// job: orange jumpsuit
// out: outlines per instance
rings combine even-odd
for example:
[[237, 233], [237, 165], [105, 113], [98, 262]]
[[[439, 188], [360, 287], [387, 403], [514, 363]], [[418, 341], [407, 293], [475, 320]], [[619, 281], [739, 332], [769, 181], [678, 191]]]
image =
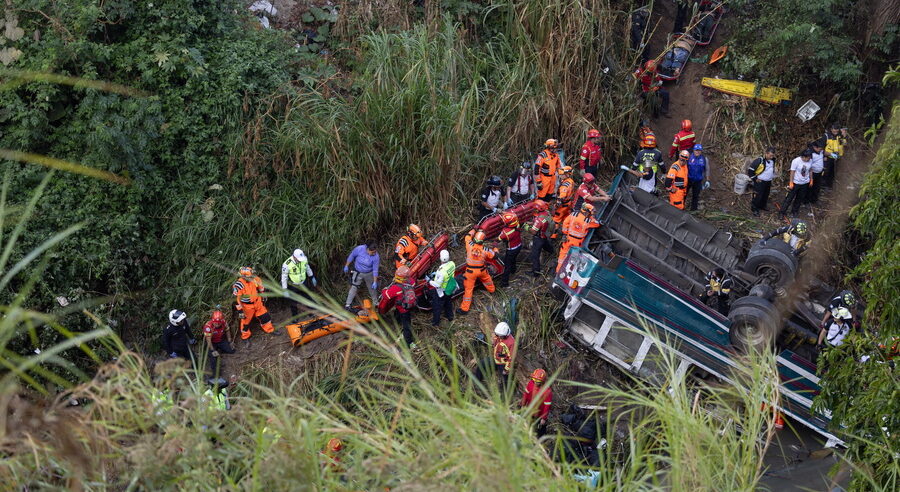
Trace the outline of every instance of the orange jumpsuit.
[[685, 161], [679, 160], [672, 164], [667, 174], [665, 182], [666, 189], [669, 193], [669, 203], [679, 209], [684, 210], [687, 184], [688, 180], [688, 169]]
[[597, 228], [601, 225], [593, 216], [586, 216], [581, 213], [575, 213], [566, 218], [563, 224], [563, 233], [567, 235], [566, 239], [560, 249], [556, 271], [558, 272], [569, 250], [572, 246], [581, 247], [590, 229]]
[[[555, 210], [553, 219], [558, 230], [566, 218], [570, 215], [576, 190], [575, 181], [571, 178], [565, 178], [560, 184], [558, 190], [558, 203]], [[558, 232], [554, 232], [550, 237], [554, 239], [558, 237]]]
[[477, 280], [481, 281], [487, 291], [491, 293], [495, 292], [495, 287], [491, 277], [486, 268], [485, 260], [495, 256], [495, 252], [489, 249], [485, 249], [484, 245], [475, 243], [470, 234], [465, 237], [465, 242], [467, 254], [465, 272], [463, 278], [464, 293], [462, 302], [459, 309], [464, 312], [468, 312], [471, 306], [473, 293]]
[[398, 268], [403, 265], [411, 262], [417, 257], [419, 246], [426, 246], [429, 242], [422, 237], [414, 238], [407, 234], [401, 237], [398, 241], [395, 247], [395, 267]]
[[558, 172], [561, 162], [557, 153], [549, 149], [546, 149], [538, 155], [535, 164], [535, 168], [537, 193], [537, 197], [543, 199], [548, 196], [552, 197], [556, 190], [556, 181]]
[[272, 321], [259, 293], [264, 291], [261, 279], [255, 276], [253, 277], [240, 277], [233, 283], [233, 293], [236, 297], [236, 309], [244, 314], [244, 318], [240, 320], [241, 339], [246, 339], [250, 338], [251, 334], [249, 327], [250, 322], [256, 317], [259, 321], [260, 325], [265, 332], [270, 333], [274, 331]]

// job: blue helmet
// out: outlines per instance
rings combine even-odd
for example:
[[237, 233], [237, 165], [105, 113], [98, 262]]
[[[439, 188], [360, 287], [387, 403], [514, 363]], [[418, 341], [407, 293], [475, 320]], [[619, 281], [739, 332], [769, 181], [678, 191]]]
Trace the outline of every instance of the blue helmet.
[[703, 150], [703, 146], [700, 144], [696, 144], [693, 146], [693, 150]]

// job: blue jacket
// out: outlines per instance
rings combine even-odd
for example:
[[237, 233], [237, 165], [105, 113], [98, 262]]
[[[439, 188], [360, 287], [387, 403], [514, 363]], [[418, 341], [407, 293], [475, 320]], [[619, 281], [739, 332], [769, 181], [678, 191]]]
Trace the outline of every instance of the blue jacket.
[[705, 155], [697, 156], [692, 154], [688, 161], [688, 181], [700, 181], [704, 179], [707, 162]]
[[352, 264], [355, 271], [362, 273], [373, 273], [374, 277], [378, 277], [378, 269], [380, 261], [380, 257], [378, 253], [374, 255], [370, 256], [367, 251], [367, 246], [363, 244], [354, 248], [348, 257], [347, 262]]

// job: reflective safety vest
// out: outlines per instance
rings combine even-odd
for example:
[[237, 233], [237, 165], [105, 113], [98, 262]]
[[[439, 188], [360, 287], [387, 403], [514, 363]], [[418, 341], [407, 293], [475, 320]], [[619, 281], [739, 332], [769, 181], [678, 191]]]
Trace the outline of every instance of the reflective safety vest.
[[560, 164], [560, 159], [557, 153], [549, 150], [539, 153], [536, 163], [537, 170], [544, 176], [553, 176], [557, 175]]
[[695, 133], [692, 131], [688, 131], [682, 130], [675, 134], [673, 141], [672, 147], [678, 151], [687, 150], [692, 150], [695, 140]]
[[840, 158], [844, 152], [844, 146], [845, 140], [842, 134], [832, 135], [831, 132], [826, 132], [825, 137], [826, 141], [825, 150], [826, 155], [837, 154]]
[[251, 304], [260, 300], [259, 292], [263, 292], [265, 290], [259, 277], [250, 277], [252, 278], [239, 277], [233, 285], [233, 295], [235, 295], [238, 303]]
[[169, 412], [175, 406], [170, 392], [166, 390], [161, 390], [151, 394], [151, 401], [153, 405], [155, 414], [161, 416]]
[[569, 205], [572, 201], [575, 196], [575, 181], [571, 178], [565, 178], [560, 184], [557, 191], [557, 196], [561, 205]]
[[667, 174], [667, 180], [671, 178], [671, 186], [677, 188], [686, 188], [687, 184], [687, 170], [685, 166], [681, 164], [680, 160], [672, 164]]
[[307, 275], [308, 260], [304, 259], [296, 262], [292, 255], [284, 264], [284, 267], [287, 268], [288, 276], [291, 283], [295, 285], [299, 285], [305, 282]]
[[494, 337], [493, 356], [495, 365], [503, 366], [503, 370], [507, 372], [510, 370], [512, 361], [512, 353], [515, 343], [515, 339], [511, 336], [501, 338], [496, 336]]
[[493, 258], [493, 251], [485, 249], [483, 244], [475, 244], [474, 242], [467, 246], [467, 257], [466, 261], [467, 267], [474, 268], [480, 268], [484, 267], [486, 258]]
[[456, 267], [455, 263], [453, 261], [449, 261], [443, 264], [438, 267], [437, 271], [443, 275], [443, 280], [440, 288], [444, 291], [446, 291], [447, 286], [450, 281], [454, 276]]
[[583, 241], [585, 238], [589, 230], [594, 228], [599, 227], [599, 223], [592, 217], [586, 216], [582, 213], [578, 213], [569, 216], [565, 222], [564, 220], [563, 233], [567, 234], [570, 239], [574, 239], [578, 241]]
[[226, 411], [230, 409], [230, 401], [229, 403], [226, 389], [222, 389], [216, 394], [212, 388], [207, 388], [203, 395], [202, 400], [210, 408], [221, 411]]

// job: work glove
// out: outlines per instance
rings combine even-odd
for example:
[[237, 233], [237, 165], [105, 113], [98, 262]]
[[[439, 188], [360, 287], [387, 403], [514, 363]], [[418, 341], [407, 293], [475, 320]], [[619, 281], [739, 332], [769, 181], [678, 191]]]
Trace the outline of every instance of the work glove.
[[705, 181], [702, 187], [703, 190], [705, 190], [709, 189], [711, 185], [709, 181]]
[[219, 357], [219, 352], [214, 350], [214, 351], [211, 352], [212, 357]]
[[313, 287], [317, 287], [318, 285], [318, 283], [316, 277], [313, 276], [311, 279], [311, 280]]
[[837, 159], [839, 158], [839, 154], [835, 153], [831, 153], [830, 156], [833, 159]]
[[245, 313], [241, 311], [237, 314], [238, 319], [245, 319], [246, 317]]
[[376, 280], [375, 282], [373, 282], [371, 286], [373, 290], [377, 290], [378, 285]]
[[173, 352], [169, 354], [169, 357], [172, 358], [177, 358], [178, 356], [178, 354], [174, 352]]
[[345, 265], [343, 268], [343, 272], [345, 273], [349, 273], [349, 266]]
[[189, 338], [189, 344], [191, 345], [195, 345], [196, 343], [196, 339], [191, 338], [190, 340]]

